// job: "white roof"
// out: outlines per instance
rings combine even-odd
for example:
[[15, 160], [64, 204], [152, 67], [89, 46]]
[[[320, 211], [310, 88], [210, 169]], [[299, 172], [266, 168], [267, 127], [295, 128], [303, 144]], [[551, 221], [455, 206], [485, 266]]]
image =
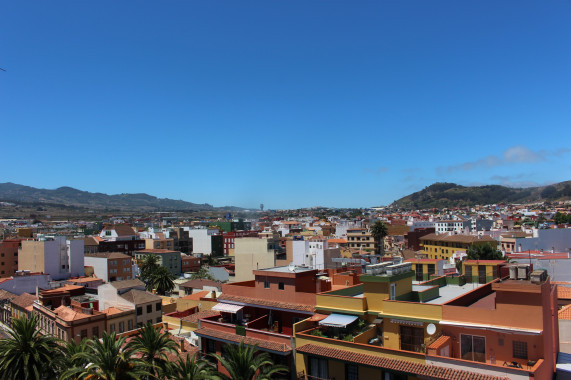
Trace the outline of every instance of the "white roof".
[[237, 305], [225, 303], [219, 303], [212, 307], [212, 310], [217, 311], [231, 313], [236, 313], [244, 307], [244, 306]]

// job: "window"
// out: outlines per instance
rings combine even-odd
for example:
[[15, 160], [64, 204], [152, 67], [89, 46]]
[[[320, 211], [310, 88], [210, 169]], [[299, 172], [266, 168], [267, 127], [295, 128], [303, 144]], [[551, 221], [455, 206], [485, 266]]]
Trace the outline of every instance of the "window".
[[267, 280], [265, 280], [264, 283], [264, 288], [270, 288], [270, 282]]
[[328, 379], [328, 363], [327, 359], [325, 359], [314, 357], [309, 357], [309, 375], [315, 378]]
[[346, 363], [345, 368], [345, 373], [346, 371], [345, 378], [348, 380], [358, 380], [358, 366], [354, 364], [352, 364]]
[[461, 359], [480, 362], [486, 362], [485, 351], [485, 339], [484, 337], [468, 335], [461, 334]]
[[209, 339], [205, 342], [207, 342], [206, 349], [207, 353], [216, 353], [216, 341]]
[[402, 325], [400, 328], [400, 346], [401, 350], [411, 351], [416, 352], [421, 352], [424, 341], [424, 329], [410, 326], [406, 326]]
[[92, 328], [92, 337], [98, 337], [99, 335], [99, 327], [97, 326]]
[[161, 302], [157, 302], [159, 303], [156, 303], [156, 311], [160, 311], [161, 309]]
[[285, 288], [285, 286], [283, 282], [279, 282], [278, 285], [278, 289], [280, 290], [284, 290]]
[[471, 283], [473, 282], [472, 277], [472, 266], [468, 265], [465, 265], [465, 278], [467, 283]]
[[142, 307], [137, 307], [137, 315], [142, 315], [143, 311], [142, 313]]
[[527, 342], [519, 341], [513, 341], [513, 358], [524, 359], [528, 360]]
[[111, 324], [109, 325], [110, 329], [110, 333], [116, 332], [115, 331], [115, 324]]
[[84, 330], [81, 330], [80, 334], [80, 338], [82, 339], [87, 338], [87, 329], [82, 329]]
[[162, 319], [161, 317], [157, 317], [156, 319], [156, 323], [161, 323]]
[[[133, 330], [133, 322], [132, 320], [128, 320], [128, 330]], [[123, 323], [122, 321], [121, 323]]]
[[390, 286], [390, 300], [395, 300], [396, 298], [396, 285], [395, 283], [391, 283]]
[[431, 275], [435, 273], [435, 264], [428, 264], [427, 267], [427, 273], [429, 277], [429, 279]]
[[152, 305], [147, 305], [147, 313], [151, 313], [152, 311]]

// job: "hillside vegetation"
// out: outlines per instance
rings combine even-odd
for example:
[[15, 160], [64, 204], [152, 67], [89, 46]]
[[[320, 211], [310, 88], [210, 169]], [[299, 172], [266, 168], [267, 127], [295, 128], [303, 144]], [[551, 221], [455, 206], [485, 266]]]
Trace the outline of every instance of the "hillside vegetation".
[[422, 190], [406, 196], [397, 200], [391, 204], [391, 207], [409, 209], [445, 208], [462, 207], [480, 205], [503, 203], [522, 203], [546, 201], [552, 201], [564, 199], [571, 199], [571, 181], [566, 181], [551, 185], [539, 187], [521, 188], [513, 188], [497, 185], [475, 186], [463, 186], [452, 183], [436, 183]]

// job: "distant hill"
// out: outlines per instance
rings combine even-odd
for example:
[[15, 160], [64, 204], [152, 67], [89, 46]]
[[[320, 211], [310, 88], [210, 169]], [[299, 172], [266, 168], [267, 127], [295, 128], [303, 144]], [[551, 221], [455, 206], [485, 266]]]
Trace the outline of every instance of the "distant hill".
[[571, 199], [571, 181], [566, 181], [551, 185], [539, 187], [519, 188], [513, 188], [497, 185], [475, 186], [466, 187], [452, 183], [436, 183], [422, 190], [406, 196], [395, 201], [390, 206], [394, 208], [417, 209], [462, 207], [480, 205], [503, 203], [523, 203], [545, 201], [552, 201], [562, 199]]
[[148, 211], [202, 211], [228, 209], [240, 209], [232, 206], [226, 207], [216, 208], [209, 204], [197, 204], [180, 200], [174, 200], [166, 198], [158, 198], [144, 193], [108, 195], [101, 193], [93, 193], [79, 190], [69, 187], [61, 187], [54, 190], [42, 189], [11, 183], [0, 183], [0, 201], [19, 203], [19, 202], [26, 203], [60, 205], [82, 207], [89, 209], [133, 210]]

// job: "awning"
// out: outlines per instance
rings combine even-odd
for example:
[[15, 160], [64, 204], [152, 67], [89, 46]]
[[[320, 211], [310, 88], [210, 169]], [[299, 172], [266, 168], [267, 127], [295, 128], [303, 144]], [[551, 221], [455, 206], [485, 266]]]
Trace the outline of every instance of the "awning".
[[326, 318], [319, 322], [318, 324], [333, 327], [345, 327], [359, 318], [358, 316], [340, 314], [332, 313]]
[[217, 311], [236, 314], [239, 310], [243, 309], [244, 306], [237, 305], [224, 303], [219, 303], [212, 307], [212, 310]]

